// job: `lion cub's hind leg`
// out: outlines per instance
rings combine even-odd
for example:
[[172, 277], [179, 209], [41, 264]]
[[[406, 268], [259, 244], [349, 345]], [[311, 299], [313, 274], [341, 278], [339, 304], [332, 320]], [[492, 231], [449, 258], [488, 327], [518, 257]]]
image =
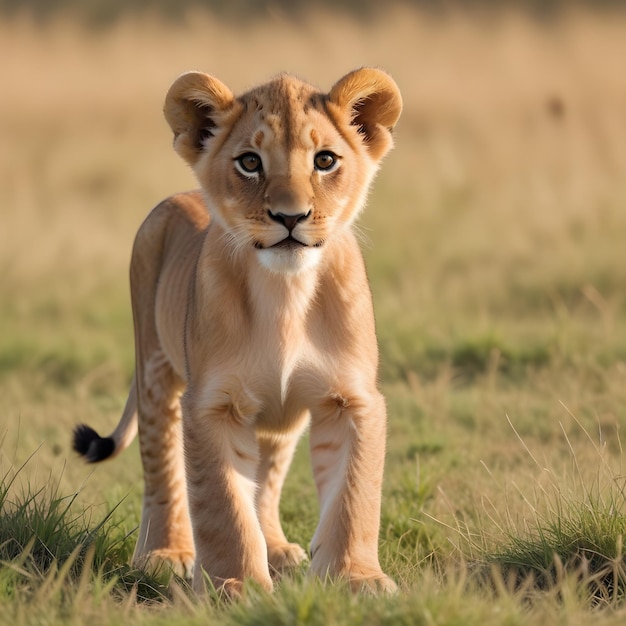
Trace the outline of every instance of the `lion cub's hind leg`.
[[195, 554], [188, 509], [183, 453], [180, 397], [184, 387], [182, 381], [176, 376], [162, 351], [155, 349], [138, 370], [141, 380], [139, 386], [139, 435], [145, 485], [141, 526], [133, 560], [137, 566], [154, 568], [164, 562], [170, 566], [176, 574], [188, 578], [192, 577]]
[[257, 499], [257, 506], [260, 523], [267, 543], [268, 559], [270, 570], [273, 576], [278, 576], [286, 570], [297, 567], [300, 563], [307, 559], [307, 554], [300, 545], [288, 541], [281, 526], [279, 514], [279, 503], [282, 489], [302, 428], [294, 432], [272, 436], [259, 436], [260, 462], [257, 477], [258, 486]]

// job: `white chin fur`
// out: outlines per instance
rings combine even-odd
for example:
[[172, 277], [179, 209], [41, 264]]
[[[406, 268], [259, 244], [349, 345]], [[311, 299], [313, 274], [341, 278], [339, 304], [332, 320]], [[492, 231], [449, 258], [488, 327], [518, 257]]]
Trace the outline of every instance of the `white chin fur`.
[[321, 248], [314, 248], [308, 247], [292, 250], [267, 248], [258, 251], [259, 262], [263, 267], [276, 274], [295, 274], [313, 269], [317, 266], [322, 256], [322, 252]]

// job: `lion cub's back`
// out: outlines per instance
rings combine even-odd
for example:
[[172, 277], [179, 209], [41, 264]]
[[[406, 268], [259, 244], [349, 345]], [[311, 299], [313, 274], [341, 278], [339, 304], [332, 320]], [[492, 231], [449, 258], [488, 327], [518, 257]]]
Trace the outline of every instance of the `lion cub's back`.
[[184, 355], [183, 346], [184, 328], [189, 296], [189, 287], [209, 222], [209, 217], [200, 192], [194, 191], [175, 195], [163, 201], [152, 210], [138, 231], [133, 252], [131, 270], [134, 310], [136, 319], [150, 319], [154, 322], [160, 348], [165, 354], [179, 377], [184, 378]]

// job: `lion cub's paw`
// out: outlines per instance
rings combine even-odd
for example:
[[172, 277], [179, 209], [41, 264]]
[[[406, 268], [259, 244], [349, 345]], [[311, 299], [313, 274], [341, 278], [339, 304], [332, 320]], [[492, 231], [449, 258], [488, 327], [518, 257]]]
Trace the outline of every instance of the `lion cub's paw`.
[[381, 573], [370, 577], [350, 577], [349, 581], [350, 589], [354, 592], [375, 595], [385, 594], [390, 595], [397, 593], [398, 589], [396, 583], [382, 572]]
[[162, 549], [163, 550], [154, 550], [146, 554], [135, 557], [134, 562], [135, 566], [145, 570], [154, 572], [163, 568], [168, 568], [177, 576], [189, 581], [193, 580], [193, 575], [195, 556], [193, 552]]
[[237, 600], [241, 598], [243, 590], [243, 582], [236, 578], [227, 578], [227, 579], [215, 577], [209, 583], [205, 580], [205, 589], [201, 590], [206, 592], [208, 586], [210, 586], [215, 594], [222, 600]]
[[301, 546], [295, 543], [285, 543], [272, 546], [268, 546], [268, 560], [271, 573], [278, 576], [285, 571], [296, 567], [308, 559], [307, 553]]
[[246, 588], [247, 584], [251, 584], [270, 593], [273, 589], [273, 584], [270, 578], [257, 579], [249, 578], [245, 582], [238, 578], [225, 578], [214, 576], [212, 577], [205, 574], [200, 581], [194, 581], [194, 585], [195, 591], [201, 595], [209, 594], [221, 600], [228, 601], [235, 601], [245, 596]]

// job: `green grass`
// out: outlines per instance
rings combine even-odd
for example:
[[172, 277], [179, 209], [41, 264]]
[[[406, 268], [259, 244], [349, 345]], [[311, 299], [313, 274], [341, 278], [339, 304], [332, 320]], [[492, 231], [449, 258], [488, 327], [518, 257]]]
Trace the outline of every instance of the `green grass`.
[[[609, 341], [594, 344], [581, 316], [572, 316], [569, 342], [512, 341], [520, 329], [510, 320], [507, 332], [487, 332], [468, 314], [465, 333], [410, 341], [382, 329], [383, 386], [389, 403], [390, 427], [380, 549], [383, 566], [402, 586], [395, 599], [355, 599], [338, 587], [323, 587], [299, 574], [284, 582], [271, 597], [253, 588], [242, 602], [232, 607], [214, 599], [198, 602], [183, 586], [128, 569], [139, 514], [140, 472], [136, 444], [119, 460], [95, 469], [83, 466], [68, 450], [71, 424], [85, 419], [111, 425], [119, 416], [132, 366], [132, 350], [127, 341], [131, 320], [124, 295], [106, 288], [106, 281], [85, 300], [68, 297], [61, 309], [50, 305], [50, 295], [34, 296], [20, 319], [5, 311], [15, 333], [2, 339], [15, 350], [2, 350], [12, 362], [0, 372], [5, 415], [18, 415], [19, 423], [9, 427], [3, 445], [6, 475], [2, 485], [0, 602], [9, 606], [6, 619], [16, 623], [111, 623], [124, 618], [142, 623], [325, 624], [481, 624], [572, 623], [601, 608], [598, 623], [620, 623], [625, 582], [622, 543], [626, 524], [619, 425], [624, 419], [623, 360]], [[314, 531], [317, 512], [306, 447], [303, 441], [286, 486], [282, 514], [289, 536], [306, 545]], [[34, 450], [40, 440], [42, 444], [20, 471], [6, 468]], [[555, 329], [536, 326], [547, 337]], [[396, 342], [397, 355], [384, 341]], [[593, 349], [579, 354], [582, 343]], [[36, 433], [26, 425], [39, 423]]]
[[249, 584], [242, 600], [232, 605], [211, 594], [199, 602], [182, 581], [169, 579], [165, 572], [151, 576], [127, 567], [134, 540], [114, 523], [115, 511], [94, 522], [89, 511], [76, 515], [71, 509], [75, 497], [62, 497], [52, 481], [36, 493], [24, 490], [16, 500], [9, 496], [27, 466], [6, 475], [0, 486], [1, 523], [0, 528], [0, 601], [4, 608], [3, 623], [84, 623], [111, 624], [121, 619], [143, 624], [169, 623], [254, 625], [269, 624], [502, 624], [551, 623], [564, 619], [566, 623], [584, 623], [592, 609], [598, 623], [617, 623], [625, 616], [620, 608], [625, 585], [622, 539], [626, 526], [626, 519], [615, 512], [623, 507], [624, 494], [618, 489], [603, 494], [601, 500], [589, 492], [584, 504], [569, 500], [562, 492], [547, 497], [557, 508], [550, 518], [537, 516], [535, 526], [502, 528], [510, 537], [496, 552], [478, 544], [458, 517], [455, 531], [462, 540], [454, 549], [443, 548], [445, 524], [439, 521], [421, 522], [406, 516], [416, 503], [422, 506], [428, 501], [428, 489], [416, 490], [410, 480], [398, 485], [388, 496], [391, 503], [383, 520], [382, 556], [387, 569], [404, 572], [403, 590], [393, 598], [354, 597], [345, 587], [309, 580], [300, 572], [283, 581], [274, 594], [268, 594]]
[[35, 463], [36, 452], [23, 467], [6, 472], [0, 483], [0, 603], [11, 606], [27, 622], [45, 615], [46, 604], [53, 614], [58, 611], [59, 616], [82, 612], [86, 594], [98, 598], [121, 598], [133, 594], [138, 601], [162, 601], [167, 591], [167, 580], [163, 573], [150, 575], [132, 569], [127, 565], [132, 554], [132, 540], [113, 519], [115, 509], [100, 518], [95, 518], [92, 511], [73, 506], [78, 495], [60, 495], [57, 481], [52, 478], [36, 491], [22, 481], [30, 463]]

